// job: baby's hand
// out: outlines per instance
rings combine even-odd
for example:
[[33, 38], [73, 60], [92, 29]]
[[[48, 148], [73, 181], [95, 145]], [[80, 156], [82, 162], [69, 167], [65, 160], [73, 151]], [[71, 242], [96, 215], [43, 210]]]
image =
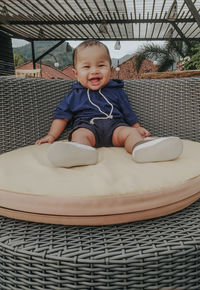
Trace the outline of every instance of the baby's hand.
[[39, 145], [44, 143], [48, 143], [52, 144], [55, 140], [55, 138], [51, 135], [47, 135], [42, 138], [36, 141], [35, 144]]
[[149, 137], [151, 135], [149, 131], [143, 127], [137, 127], [138, 132], [139, 132], [142, 137]]

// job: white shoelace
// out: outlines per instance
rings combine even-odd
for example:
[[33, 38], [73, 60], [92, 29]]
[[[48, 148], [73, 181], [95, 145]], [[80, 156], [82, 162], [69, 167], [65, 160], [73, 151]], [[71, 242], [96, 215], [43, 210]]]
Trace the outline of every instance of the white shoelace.
[[108, 101], [108, 100], [103, 94], [100, 89], [99, 92], [99, 93], [111, 107], [110, 113], [108, 115], [107, 113], [102, 111], [100, 107], [91, 100], [89, 90], [88, 88], [87, 93], [88, 99], [91, 104], [97, 108], [100, 112], [106, 116], [107, 117], [96, 117], [91, 119], [90, 122], [92, 124], [94, 124], [94, 120], [101, 119], [112, 119], [113, 117], [112, 113], [113, 111], [113, 107], [112, 103]]

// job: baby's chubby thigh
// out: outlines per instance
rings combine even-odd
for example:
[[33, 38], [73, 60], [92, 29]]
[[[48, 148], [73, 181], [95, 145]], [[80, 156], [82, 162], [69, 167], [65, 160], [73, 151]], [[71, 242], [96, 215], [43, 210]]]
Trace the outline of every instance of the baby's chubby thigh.
[[140, 135], [137, 129], [132, 127], [126, 126], [119, 126], [114, 130], [112, 138], [113, 145], [117, 147], [125, 147], [128, 152], [131, 153], [132, 151], [133, 146], [138, 142], [139, 142], [144, 139], [142, 137], [141, 135]]
[[96, 141], [94, 133], [90, 130], [86, 128], [77, 128], [72, 134], [72, 136], [71, 141], [86, 145], [94, 147], [96, 143]]

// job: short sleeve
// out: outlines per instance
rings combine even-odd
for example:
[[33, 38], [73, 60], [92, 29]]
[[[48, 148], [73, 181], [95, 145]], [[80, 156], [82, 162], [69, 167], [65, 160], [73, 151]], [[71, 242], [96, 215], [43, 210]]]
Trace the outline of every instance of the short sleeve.
[[67, 94], [64, 98], [59, 104], [56, 108], [54, 116], [54, 119], [64, 119], [66, 118], [70, 120], [72, 118], [72, 114], [70, 108], [70, 101], [72, 93], [73, 92], [71, 92]]
[[123, 114], [124, 118], [128, 124], [132, 126], [133, 125], [138, 122], [138, 118], [134, 111], [133, 110], [129, 102], [129, 100], [127, 95], [122, 89], [119, 98], [120, 108]]

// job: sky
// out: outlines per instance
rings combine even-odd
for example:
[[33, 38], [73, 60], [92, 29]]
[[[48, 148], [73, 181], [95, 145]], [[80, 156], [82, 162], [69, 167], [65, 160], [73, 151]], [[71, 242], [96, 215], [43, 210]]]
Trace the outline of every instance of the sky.
[[[120, 42], [121, 46], [121, 48], [120, 50], [116, 50], [114, 49], [115, 43], [115, 41], [102, 41], [108, 48], [110, 52], [111, 58], [120, 58], [127, 54], [131, 54], [135, 53], [140, 46], [142, 46], [147, 43], [155, 43], [161, 45], [165, 42], [161, 41], [138, 41], [122, 41]], [[27, 41], [23, 40], [16, 39], [12, 39], [13, 47], [19, 47], [24, 45], [28, 43]], [[69, 44], [73, 47], [75, 48], [81, 41], [69, 41]]]

